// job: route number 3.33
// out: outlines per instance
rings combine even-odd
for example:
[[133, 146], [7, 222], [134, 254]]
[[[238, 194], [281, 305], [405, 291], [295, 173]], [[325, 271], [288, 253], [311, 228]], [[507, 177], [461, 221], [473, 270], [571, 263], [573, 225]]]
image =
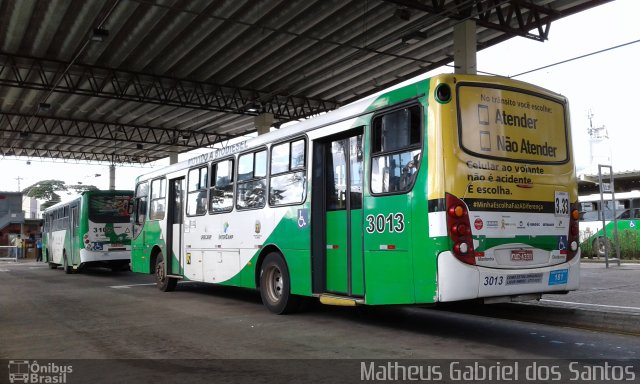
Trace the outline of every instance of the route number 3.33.
[[555, 215], [560, 216], [569, 215], [569, 196], [568, 192], [564, 192], [556, 191], [555, 194]]
[[389, 232], [391, 233], [396, 232], [400, 233], [404, 231], [405, 227], [404, 216], [402, 213], [390, 213], [386, 216], [382, 214], [375, 215], [368, 215], [366, 218], [367, 223], [366, 230], [368, 233], [372, 233], [376, 232], [380, 233]]

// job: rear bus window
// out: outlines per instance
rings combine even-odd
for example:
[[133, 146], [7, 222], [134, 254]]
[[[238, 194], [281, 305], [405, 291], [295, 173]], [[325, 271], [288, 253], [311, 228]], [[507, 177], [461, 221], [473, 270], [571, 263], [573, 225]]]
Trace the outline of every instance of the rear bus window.
[[417, 105], [404, 108], [374, 117], [372, 124], [372, 155], [371, 188], [373, 194], [394, 193], [400, 193], [408, 191], [412, 188], [420, 161], [421, 129], [421, 108]]

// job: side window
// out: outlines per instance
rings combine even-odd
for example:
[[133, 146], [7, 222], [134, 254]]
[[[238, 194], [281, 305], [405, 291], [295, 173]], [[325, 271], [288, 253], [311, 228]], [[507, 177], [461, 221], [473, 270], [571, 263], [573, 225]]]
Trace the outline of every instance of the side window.
[[79, 227], [79, 211], [78, 207], [73, 207], [72, 210], [72, 219], [75, 228]]
[[151, 193], [149, 215], [149, 220], [162, 220], [165, 215], [165, 209], [166, 185], [166, 181], [163, 177], [162, 179], [156, 179], [151, 182]]
[[136, 238], [140, 234], [146, 218], [148, 199], [148, 190], [149, 186], [148, 182], [137, 184], [135, 192], [134, 205], [134, 213], [133, 238]]
[[236, 195], [236, 205], [237, 209], [252, 209], [263, 208], [265, 205], [267, 160], [267, 154], [266, 149], [258, 152], [248, 153], [240, 156], [238, 162], [238, 171]]
[[372, 156], [371, 189], [374, 194], [393, 193], [402, 193], [410, 190], [413, 186], [420, 162], [421, 128], [421, 108], [417, 106], [411, 106], [374, 117], [372, 124]]
[[271, 152], [271, 164], [269, 196], [269, 201], [270, 205], [281, 205], [301, 203], [305, 200], [307, 183], [305, 166], [306, 162], [306, 148], [304, 138], [299, 140], [284, 143], [273, 146]]
[[212, 165], [211, 179], [210, 200], [209, 208], [211, 213], [218, 213], [231, 211], [233, 207], [233, 187], [234, 181], [233, 177], [234, 171], [234, 164], [233, 159], [221, 161]]
[[208, 167], [204, 166], [196, 169], [191, 169], [188, 173], [187, 205], [187, 216], [204, 215], [207, 211], [207, 205], [208, 197], [207, 199], [208, 185]]

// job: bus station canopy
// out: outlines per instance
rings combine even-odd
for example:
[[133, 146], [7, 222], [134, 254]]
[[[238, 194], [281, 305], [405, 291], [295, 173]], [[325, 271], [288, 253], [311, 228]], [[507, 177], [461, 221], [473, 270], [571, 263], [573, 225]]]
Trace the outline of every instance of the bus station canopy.
[[287, 0], [107, 0], [63, 1], [9, 0], [0, 3], [0, 158], [43, 158], [120, 163], [145, 163], [254, 132], [256, 116], [273, 116], [274, 126], [322, 113], [336, 108], [443, 65], [453, 65], [453, 28], [466, 20], [475, 20], [477, 51], [516, 36], [542, 41], [547, 39], [551, 22], [608, 1], [604, 0], [312, 0], [297, 1]]

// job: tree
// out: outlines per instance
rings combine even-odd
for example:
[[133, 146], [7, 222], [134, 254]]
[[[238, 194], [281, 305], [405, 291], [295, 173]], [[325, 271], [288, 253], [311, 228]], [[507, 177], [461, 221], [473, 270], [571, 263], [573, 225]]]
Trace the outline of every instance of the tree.
[[23, 195], [41, 200], [46, 200], [46, 202], [41, 205], [41, 211], [61, 201], [61, 197], [57, 192], [73, 191], [76, 193], [80, 193], [84, 191], [94, 190], [98, 190], [98, 188], [92, 185], [66, 185], [62, 180], [42, 180], [26, 188], [22, 191]]

